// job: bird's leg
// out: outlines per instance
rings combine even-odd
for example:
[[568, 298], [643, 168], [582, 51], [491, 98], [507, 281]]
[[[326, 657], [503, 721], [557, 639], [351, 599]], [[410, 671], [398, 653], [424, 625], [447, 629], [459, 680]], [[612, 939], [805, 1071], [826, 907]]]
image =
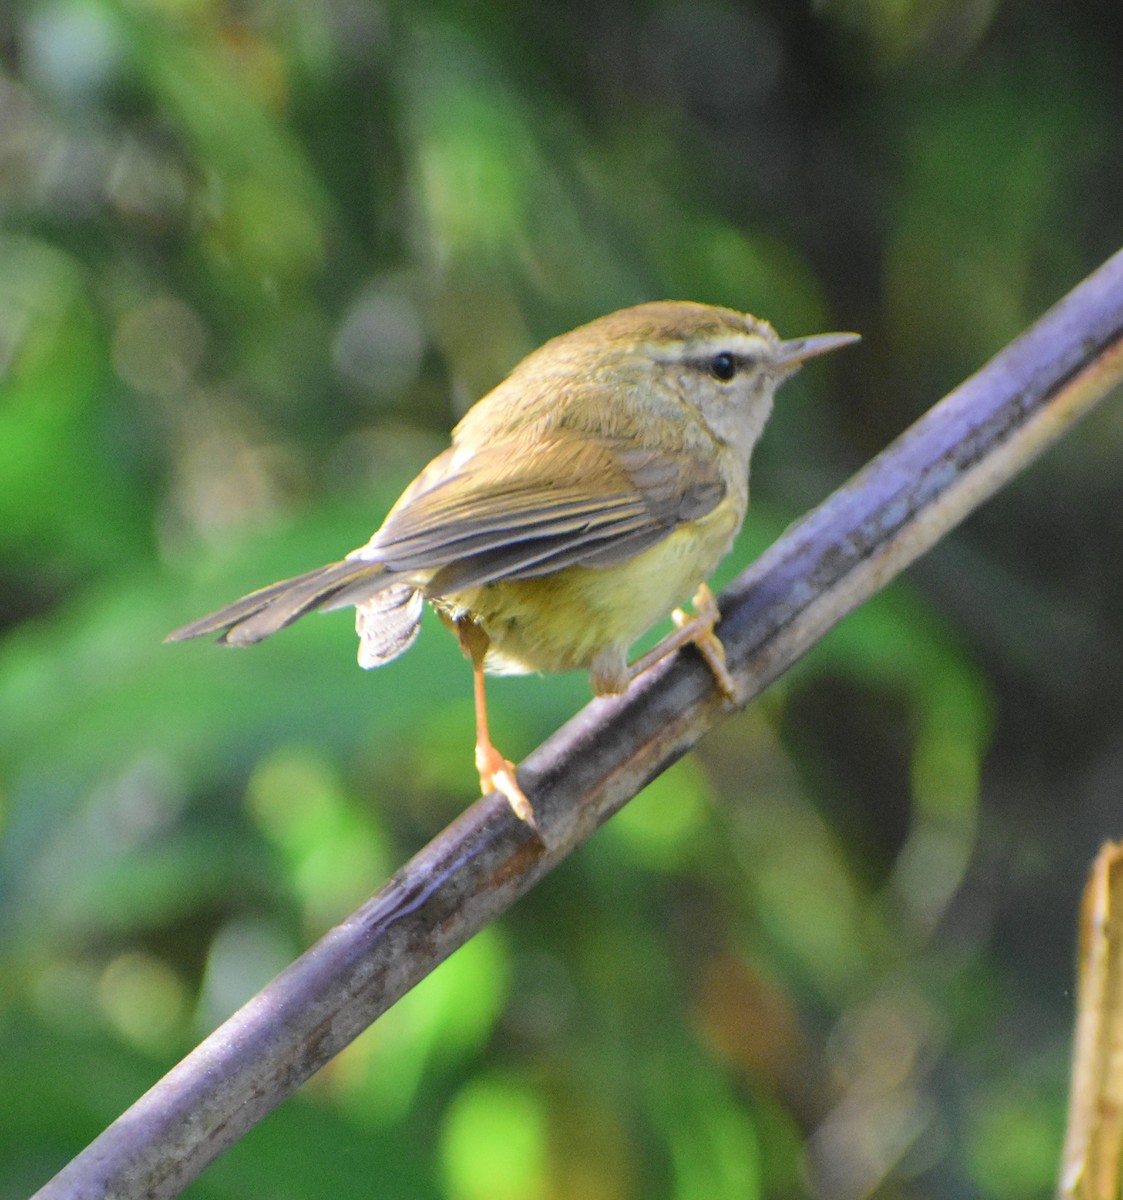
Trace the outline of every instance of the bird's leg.
[[516, 779], [515, 765], [501, 754], [491, 741], [487, 721], [484, 669], [481, 664], [473, 662], [474, 688], [477, 734], [475, 761], [479, 776], [482, 795], [486, 795], [495, 790], [500, 791], [506, 798], [515, 814], [532, 827], [537, 828], [532, 806]]
[[730, 702], [736, 703], [738, 699], [736, 683], [727, 666], [724, 646], [713, 629], [721, 617], [716, 600], [707, 584], [702, 582], [692, 601], [694, 615], [690, 616], [681, 609], [675, 609], [671, 616], [676, 630], [628, 667], [628, 674], [632, 679], [687, 643], [693, 643], [702, 655], [710, 669], [720, 690]]
[[536, 830], [537, 826], [532, 807], [516, 778], [515, 765], [504, 757], [492, 743], [488, 729], [484, 664], [489, 643], [486, 633], [467, 616], [456, 620], [455, 627], [462, 649], [472, 662], [477, 735], [475, 760], [483, 796], [497, 790], [505, 796], [516, 816]]

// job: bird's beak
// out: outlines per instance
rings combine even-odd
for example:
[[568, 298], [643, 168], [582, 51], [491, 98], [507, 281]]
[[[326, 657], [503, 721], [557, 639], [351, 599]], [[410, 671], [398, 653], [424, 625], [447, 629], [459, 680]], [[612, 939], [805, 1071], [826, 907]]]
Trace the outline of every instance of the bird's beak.
[[850, 332], [838, 332], [815, 335], [783, 341], [773, 362], [775, 366], [783, 368], [792, 368], [813, 357], [830, 352], [859, 341], [861, 335]]

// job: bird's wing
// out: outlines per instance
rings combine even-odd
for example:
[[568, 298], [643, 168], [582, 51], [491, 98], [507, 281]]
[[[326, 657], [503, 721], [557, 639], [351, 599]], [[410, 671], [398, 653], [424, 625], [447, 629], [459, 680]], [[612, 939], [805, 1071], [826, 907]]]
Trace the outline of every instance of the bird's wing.
[[383, 564], [396, 576], [432, 571], [426, 590], [431, 594], [445, 594], [500, 579], [532, 578], [576, 564], [603, 567], [624, 561], [669, 535], [681, 522], [699, 518], [713, 509], [725, 495], [715, 455], [677, 446], [650, 449], [623, 440], [579, 434], [562, 429], [528, 443], [508, 437], [467, 456], [455, 447], [436, 460], [403, 497], [370, 543], [351, 557]]

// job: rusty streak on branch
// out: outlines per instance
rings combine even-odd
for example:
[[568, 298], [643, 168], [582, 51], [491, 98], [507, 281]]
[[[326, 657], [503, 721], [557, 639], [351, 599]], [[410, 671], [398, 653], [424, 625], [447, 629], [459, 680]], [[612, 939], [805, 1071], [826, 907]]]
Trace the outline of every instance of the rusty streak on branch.
[[[316, 944], [189, 1055], [38, 1193], [39, 1200], [175, 1196], [211, 1162], [475, 932], [502, 912], [728, 713], [699, 657], [690, 652], [673, 657], [644, 676], [621, 698], [593, 701], [526, 760], [519, 775], [535, 807], [544, 841], [540, 843], [497, 794], [481, 799], [401, 869], [376, 895]], [[746, 704], [858, 604], [877, 591], [1050, 444], [1123, 378], [1123, 252], [1116, 255], [770, 548], [724, 593], [721, 632]]]

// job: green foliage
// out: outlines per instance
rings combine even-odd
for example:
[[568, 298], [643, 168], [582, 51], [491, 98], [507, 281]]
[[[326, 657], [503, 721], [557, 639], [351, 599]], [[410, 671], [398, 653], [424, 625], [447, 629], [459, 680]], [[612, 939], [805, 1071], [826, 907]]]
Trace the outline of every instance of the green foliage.
[[[539, 5], [191, 0], [16, 0], [0, 13], [0, 647], [0, 1092], [0, 1200], [32, 1192], [245, 999], [355, 906], [474, 796], [470, 678], [454, 643], [433, 619], [407, 657], [376, 673], [357, 671], [347, 617], [312, 618], [248, 653], [161, 643], [167, 630], [260, 584], [319, 565], [363, 542], [463, 409], [542, 339], [615, 307], [661, 296], [756, 310], [787, 334], [856, 327], [864, 346], [787, 386], [754, 468], [754, 510], [720, 583], [1109, 252], [1118, 231], [1118, 66], [1096, 10], [965, 3]], [[1064, 1121], [1073, 917], [1082, 874], [1101, 838], [1118, 833], [1123, 508], [1116, 474], [1123, 424], [1106, 410], [910, 575], [847, 621], [765, 697], [659, 779], [506, 918], [460, 951], [189, 1189], [203, 1197], [655, 1197], [1049, 1195]], [[501, 747], [520, 758], [585, 701], [583, 678], [495, 680], [492, 722]]]

